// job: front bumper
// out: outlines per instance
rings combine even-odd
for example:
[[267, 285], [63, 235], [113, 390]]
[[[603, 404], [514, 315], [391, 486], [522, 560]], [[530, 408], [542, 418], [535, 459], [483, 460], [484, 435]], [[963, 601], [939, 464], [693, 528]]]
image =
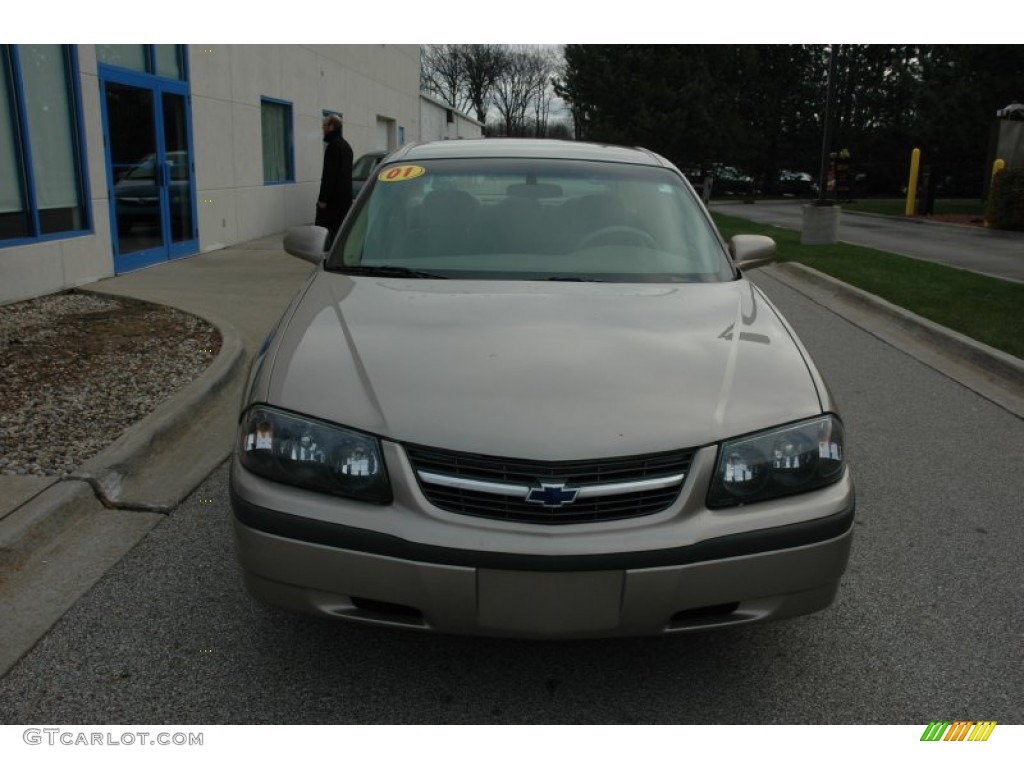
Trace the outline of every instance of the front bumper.
[[840, 482], [819, 491], [757, 505], [757, 510], [714, 512], [703, 507], [703, 495], [714, 460], [714, 450], [699, 454], [675, 506], [649, 518], [559, 529], [476, 520], [434, 510], [421, 495], [398, 446], [385, 445], [395, 491], [395, 504], [382, 509], [269, 483], [245, 471], [236, 461], [232, 468], [231, 492], [237, 548], [247, 588], [257, 599], [297, 611], [378, 624], [459, 634], [543, 638], [649, 636], [792, 617], [823, 609], [832, 602], [848, 560], [852, 539], [854, 494], [848, 471]]

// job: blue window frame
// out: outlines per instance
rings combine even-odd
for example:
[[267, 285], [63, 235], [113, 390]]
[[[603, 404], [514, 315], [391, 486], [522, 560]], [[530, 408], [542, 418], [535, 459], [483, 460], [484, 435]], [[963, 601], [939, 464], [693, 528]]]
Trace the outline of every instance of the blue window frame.
[[99, 70], [111, 229], [116, 272], [120, 274], [141, 267], [195, 253], [198, 244], [189, 83], [124, 67], [101, 64]]
[[292, 108], [292, 103], [266, 97], [261, 97], [262, 148], [264, 184], [290, 183], [295, 181], [294, 166], [294, 158]]
[[83, 160], [84, 134], [81, 113], [77, 58], [74, 46], [54, 45], [1, 45], [0, 50], [0, 247], [67, 237], [92, 231], [87, 196], [88, 181]]
[[116, 44], [114, 45], [96, 45], [97, 60], [100, 65], [149, 74], [176, 80], [187, 80], [187, 58], [185, 54], [185, 46], [170, 44]]

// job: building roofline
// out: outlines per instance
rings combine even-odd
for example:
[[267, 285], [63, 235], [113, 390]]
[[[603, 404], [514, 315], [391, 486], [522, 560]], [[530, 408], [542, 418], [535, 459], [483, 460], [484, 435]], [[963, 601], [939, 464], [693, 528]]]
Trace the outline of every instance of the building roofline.
[[463, 119], [468, 121], [473, 124], [483, 128], [485, 124], [453, 107], [444, 101], [434, 96], [423, 91], [420, 91], [420, 98], [440, 107], [451, 111]]

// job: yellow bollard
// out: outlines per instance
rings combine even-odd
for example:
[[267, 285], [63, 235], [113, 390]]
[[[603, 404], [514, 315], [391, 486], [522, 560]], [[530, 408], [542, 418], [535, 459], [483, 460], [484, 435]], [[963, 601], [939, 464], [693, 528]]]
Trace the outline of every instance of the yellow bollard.
[[[1006, 164], [1004, 160], [998, 157], [994, 162], [990, 179], [990, 183], [988, 193], [988, 197], [991, 198], [992, 190], [992, 185], [994, 184], [995, 176], [1000, 172], [1005, 169]], [[984, 222], [984, 226], [989, 227], [990, 223], [986, 215]]]
[[1000, 171], [1004, 170], [1006, 164], [1004, 160], [999, 158], [994, 161], [991, 175], [993, 179]]
[[908, 184], [905, 212], [905, 216], [913, 216], [915, 212], [916, 200], [916, 195], [921, 152], [919, 148], [914, 148], [911, 155], [910, 176]]

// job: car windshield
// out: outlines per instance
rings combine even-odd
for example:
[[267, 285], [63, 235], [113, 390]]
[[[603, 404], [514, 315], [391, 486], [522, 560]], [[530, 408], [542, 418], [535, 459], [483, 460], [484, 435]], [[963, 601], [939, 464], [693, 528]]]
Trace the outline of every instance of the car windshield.
[[678, 174], [666, 168], [576, 160], [496, 159], [414, 161], [385, 166], [375, 175], [371, 192], [348, 219], [328, 259], [327, 268], [350, 273], [425, 278], [631, 282], [717, 282], [735, 277], [722, 246], [693, 193]]

